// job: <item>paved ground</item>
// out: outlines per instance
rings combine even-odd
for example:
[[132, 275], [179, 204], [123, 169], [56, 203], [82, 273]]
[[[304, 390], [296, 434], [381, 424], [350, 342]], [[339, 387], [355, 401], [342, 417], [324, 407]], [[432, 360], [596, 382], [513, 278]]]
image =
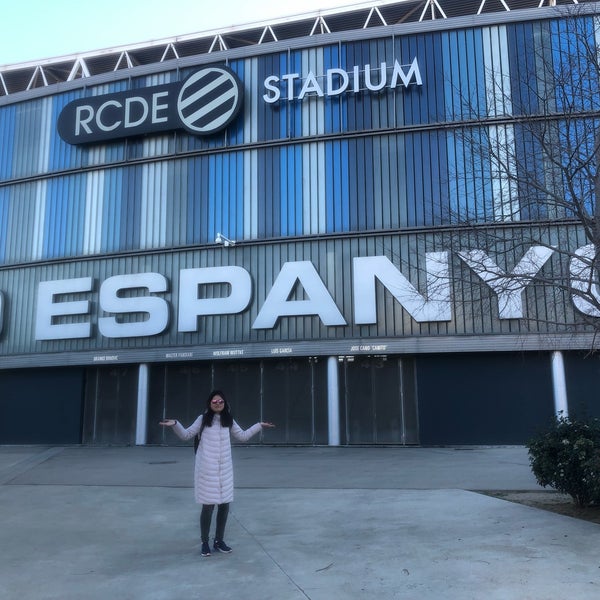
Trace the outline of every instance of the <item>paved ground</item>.
[[180, 600], [190, 598], [257, 600], [422, 599], [592, 600], [600, 597], [600, 526], [479, 494], [477, 490], [500, 489], [539, 490], [529, 470], [526, 450], [521, 447], [489, 448], [235, 448], [236, 498], [231, 511], [226, 540], [235, 549], [231, 555], [199, 556], [198, 508], [193, 501], [191, 485], [193, 451], [186, 447], [84, 448], [0, 447], [0, 599]]

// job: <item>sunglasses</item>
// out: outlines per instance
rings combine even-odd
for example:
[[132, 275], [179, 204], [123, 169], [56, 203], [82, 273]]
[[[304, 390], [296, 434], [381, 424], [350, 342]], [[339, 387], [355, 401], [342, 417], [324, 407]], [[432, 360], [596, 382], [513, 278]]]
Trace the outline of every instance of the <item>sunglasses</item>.
[[220, 399], [214, 399], [210, 401], [212, 402], [210, 403], [215, 404], [224, 404], [224, 400]]

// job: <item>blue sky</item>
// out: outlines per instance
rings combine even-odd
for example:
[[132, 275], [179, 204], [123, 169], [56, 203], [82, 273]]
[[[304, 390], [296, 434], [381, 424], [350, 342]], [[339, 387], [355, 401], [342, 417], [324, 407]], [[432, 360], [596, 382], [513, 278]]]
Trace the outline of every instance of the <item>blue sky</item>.
[[16, 0], [4, 8], [0, 25], [0, 65], [5, 65], [147, 41], [304, 13], [316, 10], [362, 3], [355, 0], [128, 0]]

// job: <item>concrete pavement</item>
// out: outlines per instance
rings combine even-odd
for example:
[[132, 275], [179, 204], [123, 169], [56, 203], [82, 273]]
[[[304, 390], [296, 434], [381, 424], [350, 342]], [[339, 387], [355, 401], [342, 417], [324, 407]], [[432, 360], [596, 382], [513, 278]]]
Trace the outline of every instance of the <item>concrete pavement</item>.
[[526, 449], [521, 447], [425, 448], [309, 448], [235, 447], [236, 495], [228, 523], [226, 540], [234, 549], [233, 554], [199, 557], [198, 507], [194, 503], [191, 485], [193, 453], [189, 447], [84, 448], [0, 447], [0, 599], [74, 599], [173, 600], [196, 598], [257, 600], [378, 599], [505, 599], [560, 600], [564, 598], [595, 599], [600, 595], [600, 526], [483, 495], [476, 490], [539, 490], [529, 468]]

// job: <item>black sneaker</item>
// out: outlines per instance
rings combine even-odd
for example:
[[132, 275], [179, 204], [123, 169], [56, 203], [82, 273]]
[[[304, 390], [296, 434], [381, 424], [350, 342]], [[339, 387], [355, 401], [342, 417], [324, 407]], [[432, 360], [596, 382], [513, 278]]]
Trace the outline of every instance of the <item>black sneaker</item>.
[[201, 556], [206, 557], [212, 556], [211, 555], [210, 547], [208, 542], [202, 542], [201, 555]]
[[224, 541], [220, 540], [220, 541], [215, 540], [214, 545], [214, 550], [220, 552], [224, 553], [228, 553], [232, 552], [232, 548], [228, 546], [227, 545]]

